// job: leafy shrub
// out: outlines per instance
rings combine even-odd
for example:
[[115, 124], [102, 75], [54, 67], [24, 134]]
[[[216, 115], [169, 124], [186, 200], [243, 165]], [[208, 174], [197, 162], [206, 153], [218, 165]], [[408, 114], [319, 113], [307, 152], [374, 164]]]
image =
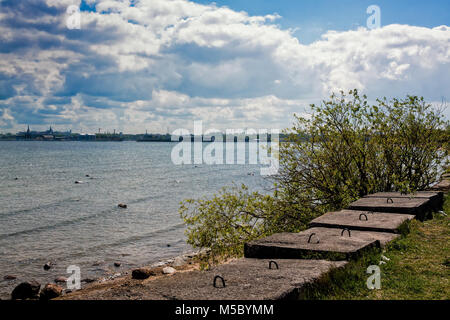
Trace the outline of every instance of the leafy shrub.
[[311, 105], [312, 117], [295, 116], [294, 126], [284, 132], [288, 139], [280, 144], [280, 173], [272, 177], [275, 193], [267, 195], [249, 191], [246, 186], [224, 189], [210, 199], [187, 200], [181, 204], [180, 213], [187, 226], [188, 243], [197, 248], [211, 248], [211, 258], [241, 254], [245, 242], [277, 232], [296, 232], [306, 228], [311, 219], [328, 211], [342, 208], [358, 198], [370, 193], [381, 191], [393, 191], [412, 192], [425, 188], [435, 181], [448, 156], [448, 150], [442, 143], [448, 133], [448, 122], [443, 121], [440, 111], [425, 102], [423, 98], [408, 96], [402, 100], [378, 99], [376, 105], [369, 104], [366, 96], [360, 96], [357, 90], [352, 90], [347, 94], [333, 95], [319, 106]]

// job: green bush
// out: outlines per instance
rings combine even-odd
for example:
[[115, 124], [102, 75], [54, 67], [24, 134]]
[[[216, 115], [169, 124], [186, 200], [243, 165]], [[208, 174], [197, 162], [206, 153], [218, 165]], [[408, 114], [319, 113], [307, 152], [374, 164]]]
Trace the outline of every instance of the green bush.
[[196, 248], [210, 248], [212, 261], [219, 256], [238, 255], [242, 253], [244, 242], [278, 232], [296, 232], [306, 228], [308, 223], [315, 217], [328, 211], [343, 208], [356, 199], [370, 193], [381, 191], [413, 192], [425, 188], [437, 179], [448, 153], [442, 142], [445, 138], [448, 122], [444, 122], [440, 111], [425, 102], [423, 98], [409, 96], [402, 100], [379, 99], [375, 105], [369, 104], [366, 96], [360, 96], [357, 90], [352, 90], [347, 94], [333, 95], [319, 106], [311, 105], [312, 114], [309, 118], [296, 116], [293, 128], [284, 131], [287, 140], [279, 145], [280, 165], [279, 173], [272, 177], [275, 192], [271, 196], [249, 191], [246, 187], [225, 189], [210, 199], [188, 200], [182, 203], [180, 213], [188, 227], [186, 232], [189, 244]]

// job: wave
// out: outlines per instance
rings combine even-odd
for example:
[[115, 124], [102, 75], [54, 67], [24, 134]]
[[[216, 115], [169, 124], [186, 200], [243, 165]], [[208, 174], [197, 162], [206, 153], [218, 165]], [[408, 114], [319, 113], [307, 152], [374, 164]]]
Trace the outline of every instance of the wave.
[[38, 210], [47, 209], [66, 203], [74, 202], [78, 202], [80, 200], [77, 198], [67, 198], [60, 201], [42, 205], [39, 205], [35, 207], [24, 209], [13, 211], [8, 212], [4, 213], [0, 213], [0, 218], [4, 218], [11, 217], [22, 214], [27, 213]]

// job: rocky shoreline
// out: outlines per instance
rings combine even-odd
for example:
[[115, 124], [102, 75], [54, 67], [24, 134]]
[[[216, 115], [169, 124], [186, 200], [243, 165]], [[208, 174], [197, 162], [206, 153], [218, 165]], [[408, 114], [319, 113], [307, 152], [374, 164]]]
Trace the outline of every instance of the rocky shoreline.
[[[170, 259], [163, 260], [149, 265], [119, 273], [97, 279], [86, 279], [82, 280], [83, 286], [80, 290], [73, 291], [62, 288], [59, 284], [63, 284], [62, 278], [59, 282], [55, 280], [56, 284], [48, 283], [43, 287], [38, 283], [34, 281], [24, 282], [18, 285], [13, 291], [11, 295], [12, 299], [34, 299], [47, 300], [51, 299], [72, 300], [101, 300], [146, 299], [169, 298], [165, 294], [157, 295], [149, 289], [148, 282], [155, 281], [155, 285], [162, 281], [170, 287], [176, 287], [179, 285], [180, 277], [187, 277], [194, 275], [200, 268], [199, 257], [208, 253], [208, 250], [199, 250], [201, 251], [185, 253]], [[450, 174], [443, 174], [441, 181], [429, 189], [430, 191], [445, 192], [450, 191]], [[242, 261], [234, 259], [230, 259], [221, 263], [222, 267], [230, 263], [239, 265]], [[185, 276], [179, 274], [190, 272]], [[174, 278], [164, 278], [175, 276]]]
[[[200, 269], [199, 257], [207, 253], [207, 249], [194, 252], [189, 252], [170, 259], [163, 260], [149, 265], [129, 270], [125, 272], [107, 277], [102, 278], [86, 285], [82, 289], [70, 292], [65, 292], [56, 300], [102, 300], [149, 299], [148, 293], [140, 286], [150, 281], [172, 276], [176, 274], [189, 272]], [[231, 260], [223, 262], [226, 265]]]
[[[108, 276], [94, 279], [88, 278], [81, 280], [82, 289], [78, 290], [73, 290], [67, 289], [65, 283], [68, 279], [64, 277], [55, 278], [54, 283], [47, 283], [43, 285], [34, 280], [22, 282], [15, 287], [11, 294], [11, 300], [23, 300], [27, 299], [36, 300], [48, 300], [57, 298], [62, 299], [83, 299], [85, 294], [89, 295], [91, 291], [96, 291], [101, 288], [101, 290], [112, 287], [123, 286], [126, 281], [134, 278], [143, 280], [150, 276], [155, 277], [173, 274], [179, 272], [183, 272], [200, 269], [197, 257], [206, 253], [207, 250], [196, 251], [188, 252], [172, 258], [159, 261], [146, 266], [132, 269], [122, 272], [118, 272]], [[4, 278], [12, 277], [8, 275]]]

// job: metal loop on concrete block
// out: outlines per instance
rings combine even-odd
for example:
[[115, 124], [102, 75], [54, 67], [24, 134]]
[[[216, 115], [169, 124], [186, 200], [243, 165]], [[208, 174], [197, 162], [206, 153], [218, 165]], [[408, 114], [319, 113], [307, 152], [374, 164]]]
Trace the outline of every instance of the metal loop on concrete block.
[[[317, 233], [312, 233], [309, 235], [308, 242], [309, 244], [311, 241], [312, 236], [316, 235], [316, 234]], [[317, 242], [314, 243], [318, 244], [320, 241], [320, 239], [316, 236], [317, 238]]]
[[344, 232], [347, 231], [348, 232], [348, 236], [351, 237], [351, 233], [350, 229], [346, 228], [344, 228], [341, 232], [341, 236], [343, 236]]
[[279, 270], [279, 267], [276, 261], [271, 260], [270, 262], [269, 260], [269, 269], [272, 269], [272, 264], [274, 264], [277, 270], [278, 268]]
[[214, 279], [213, 286], [216, 288], [218, 288], [216, 283], [217, 279], [221, 279], [222, 283], [222, 287], [224, 288], [226, 287], [224, 278], [218, 275], [217, 276], [216, 275]]
[[365, 221], [368, 221], [368, 218], [366, 214], [365, 213], [361, 213], [359, 216], [359, 220], [363, 220], [360, 218], [363, 216], [366, 218]]
[[392, 198], [387, 198], [387, 202], [388, 204], [390, 200], [392, 204], [394, 202]]

